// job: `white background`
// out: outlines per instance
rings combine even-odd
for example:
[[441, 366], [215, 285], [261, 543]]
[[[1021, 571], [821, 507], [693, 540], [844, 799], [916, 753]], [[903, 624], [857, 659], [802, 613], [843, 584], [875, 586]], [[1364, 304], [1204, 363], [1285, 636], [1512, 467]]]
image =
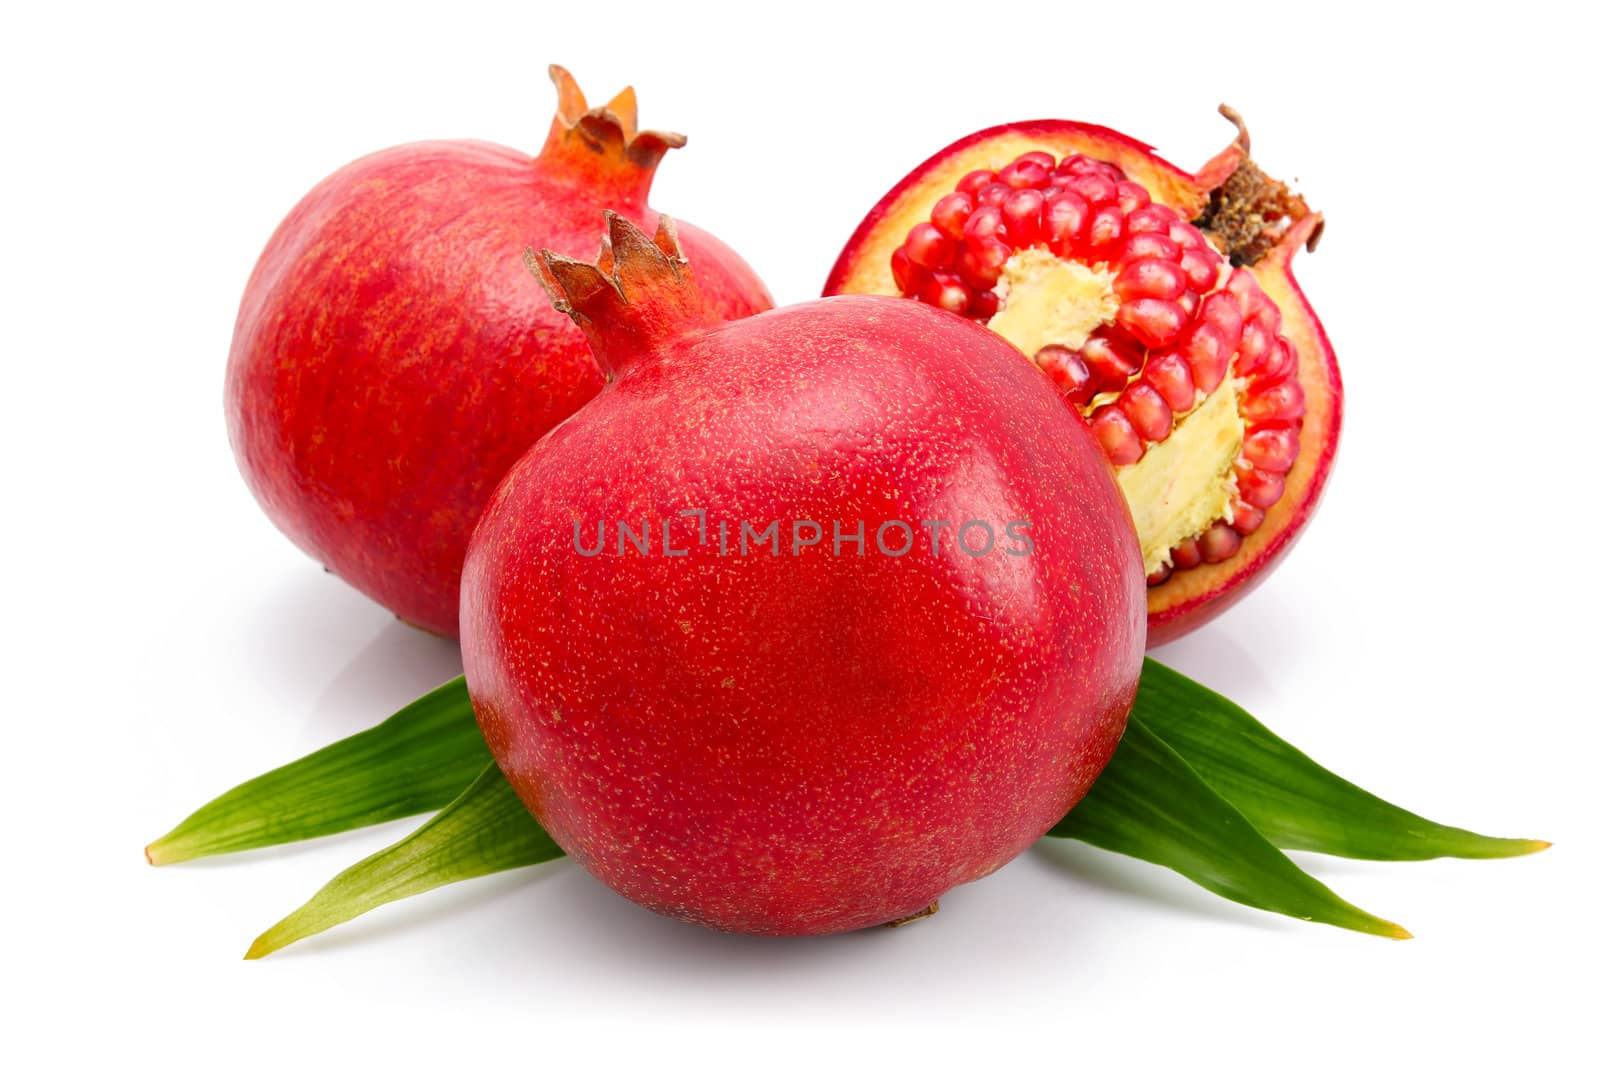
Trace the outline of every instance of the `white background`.
[[[986, 1060], [1389, 1060], [1408, 1053], [1569, 1060], [1594, 993], [1595, 489], [1593, 431], [1597, 344], [1593, 26], [1528, 2], [1486, 14], [1303, 6], [984, 3], [885, 16], [868, 4], [709, 8], [523, 2], [505, 5], [90, 7], [56, 5], [3, 15], [3, 399], [5, 651], [4, 1037], [11, 1062], [248, 1062], [365, 1053], [370, 1062], [667, 1060], [981, 1056]], [[139, 848], [222, 787], [365, 726], [459, 669], [455, 647], [406, 629], [299, 555], [262, 517], [235, 472], [223, 431], [220, 387], [237, 299], [256, 254], [281, 216], [317, 179], [358, 154], [410, 139], [475, 136], [536, 150], [554, 105], [544, 66], [569, 65], [594, 100], [636, 83], [646, 123], [692, 135], [663, 165], [652, 202], [738, 246], [784, 303], [813, 296], [856, 220], [902, 173], [954, 137], [995, 122], [1048, 115], [1104, 122], [1197, 166], [1232, 133], [1213, 108], [1225, 99], [1250, 118], [1259, 162], [1300, 185], [1330, 223], [1300, 274], [1341, 355], [1349, 393], [1345, 446], [1322, 512], [1290, 561], [1244, 605], [1161, 657], [1232, 696], [1327, 764], [1399, 803], [1485, 832], [1548, 837], [1557, 847], [1527, 860], [1383, 865], [1305, 858], [1336, 890], [1417, 934], [1396, 944], [1248, 911], [1212, 898], [1174, 875], [1075, 844], [1046, 843], [987, 880], [951, 893], [933, 922], [803, 943], [716, 936], [634, 909], [568, 864], [502, 875], [391, 907], [259, 964], [238, 960], [251, 938], [348, 863], [400, 836], [403, 825], [241, 858], [149, 870]]]

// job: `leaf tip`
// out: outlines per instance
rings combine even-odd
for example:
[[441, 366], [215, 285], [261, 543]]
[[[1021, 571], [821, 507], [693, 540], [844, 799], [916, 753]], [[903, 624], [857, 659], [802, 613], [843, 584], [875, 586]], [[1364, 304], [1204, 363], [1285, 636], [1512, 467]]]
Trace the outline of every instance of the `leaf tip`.
[[1474, 842], [1480, 846], [1470, 850], [1464, 849], [1458, 854], [1461, 858], [1476, 859], [1494, 859], [1513, 858], [1531, 855], [1549, 849], [1553, 843], [1538, 839], [1498, 838], [1481, 838]]
[[1410, 940], [1415, 937], [1412, 933], [1400, 925], [1390, 922], [1385, 922], [1383, 935], [1393, 940], [1399, 941]]
[[272, 943], [267, 939], [272, 932], [270, 930], [255, 939], [247, 950], [243, 958], [246, 961], [264, 958], [281, 946]]

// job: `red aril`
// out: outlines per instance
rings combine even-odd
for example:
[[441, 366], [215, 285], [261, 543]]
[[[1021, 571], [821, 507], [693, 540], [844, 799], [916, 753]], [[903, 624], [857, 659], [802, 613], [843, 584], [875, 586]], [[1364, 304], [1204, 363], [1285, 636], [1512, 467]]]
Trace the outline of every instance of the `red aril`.
[[463, 581], [462, 644], [467, 681], [485, 738], [510, 782], [557, 843], [611, 888], [656, 911], [729, 931], [820, 935], [925, 913], [948, 888], [988, 874], [1028, 846], [1084, 794], [1118, 743], [1140, 674], [1145, 622], [1143, 566], [1125, 504], [1093, 439], [1049, 383], [994, 334], [963, 318], [904, 300], [843, 296], [722, 323], [665, 223], [653, 239], [616, 216], [600, 267], [547, 253], [542, 260], [553, 299], [584, 329], [610, 382], [598, 397], [532, 447], [496, 491], [470, 544]]
[[[1018, 346], [1086, 419], [1116, 472], [1139, 531], [1149, 589], [1150, 643], [1161, 644], [1209, 620], [1252, 588], [1283, 556], [1308, 521], [1329, 475], [1340, 431], [1343, 392], [1333, 350], [1290, 270], [1291, 256], [1320, 233], [1321, 217], [1251, 163], [1242, 124], [1236, 141], [1194, 175], [1182, 172], [1137, 142], [1099, 126], [1047, 119], [997, 127], [964, 138], [931, 157], [879, 201], [854, 233], [828, 279], [824, 292], [899, 295], [930, 302], [985, 324]], [[937, 260], [903, 255], [929, 229], [950, 247]]]
[[[339, 576], [416, 626], [451, 636], [457, 632], [460, 569], [468, 537], [494, 485], [532, 443], [597, 393], [604, 379], [591, 362], [581, 332], [554, 310], [525, 271], [523, 251], [531, 246], [588, 254], [601, 235], [604, 206], [653, 226], [646, 197], [658, 160], [683, 137], [637, 129], [633, 90], [591, 110], [568, 72], [552, 66], [560, 107], [538, 157], [482, 141], [436, 141], [394, 147], [349, 164], [314, 188], [283, 221], [260, 258], [241, 301], [227, 374], [226, 403], [230, 436], [243, 474], [268, 515], [291, 539]], [[708, 309], [723, 318], [744, 315], [772, 306], [766, 290], [744, 261], [710, 235], [681, 224], [679, 237], [696, 261]]]

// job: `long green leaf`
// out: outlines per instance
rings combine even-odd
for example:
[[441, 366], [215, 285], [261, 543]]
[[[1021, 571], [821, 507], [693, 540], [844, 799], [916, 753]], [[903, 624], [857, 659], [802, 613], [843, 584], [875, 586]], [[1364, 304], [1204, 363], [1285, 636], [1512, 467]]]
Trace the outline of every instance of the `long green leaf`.
[[1544, 841], [1490, 837], [1427, 820], [1381, 799], [1324, 768], [1277, 736], [1232, 701], [1152, 659], [1146, 661], [1134, 710], [1137, 719], [1172, 747], [1210, 787], [1239, 809], [1262, 834], [1280, 848], [1306, 850], [1366, 860], [1419, 860], [1443, 857], [1496, 858], [1524, 855], [1548, 847]]
[[249, 948], [245, 959], [256, 959], [360, 915], [379, 906], [455, 882], [558, 858], [564, 853], [530, 815], [493, 762], [489, 763], [465, 791], [429, 822], [404, 840], [351, 866], [328, 883], [304, 905], [261, 935]]
[[[1542, 841], [1488, 837], [1426, 820], [1382, 800], [1322, 768], [1227, 699], [1153, 660], [1147, 659], [1135, 714], [1278, 846], [1381, 861], [1441, 857], [1486, 858], [1521, 855], [1547, 847]], [[146, 850], [152, 863], [163, 864], [213, 854], [301, 840], [440, 808], [469, 783], [488, 755], [473, 718], [463, 679], [458, 678], [401, 710], [384, 723], [242, 785], [206, 805]]]
[[1113, 758], [1088, 795], [1048, 834], [1072, 838], [1172, 869], [1214, 893], [1244, 905], [1390, 938], [1409, 938], [1405, 929], [1353, 906], [1299, 868], [1252, 826], [1240, 811], [1212, 790], [1172, 748], [1134, 718]]
[[[1423, 820], [1324, 770], [1230, 702], [1154, 661], [1148, 661], [1128, 736], [1094, 790], [1051, 834], [1072, 837], [1174, 869], [1214, 892], [1244, 904], [1392, 937], [1408, 936], [1402, 929], [1350, 906], [1306, 874], [1274, 847], [1304, 848], [1372, 859], [1517, 855], [1544, 847], [1543, 842], [1490, 838]], [[352, 867], [251, 948], [256, 957], [386, 902], [459, 880], [553, 858], [561, 853], [506, 786], [478, 733], [463, 680], [458, 678], [403, 709], [378, 726], [244, 784], [209, 803], [146, 850], [153, 864], [315, 837], [438, 808], [457, 798], [445, 811], [407, 840]]]
[[238, 786], [206, 804], [145, 850], [154, 865], [308, 839], [442, 808], [472, 782], [490, 756], [475, 723], [464, 680], [459, 677], [415, 701], [375, 727], [352, 736]]

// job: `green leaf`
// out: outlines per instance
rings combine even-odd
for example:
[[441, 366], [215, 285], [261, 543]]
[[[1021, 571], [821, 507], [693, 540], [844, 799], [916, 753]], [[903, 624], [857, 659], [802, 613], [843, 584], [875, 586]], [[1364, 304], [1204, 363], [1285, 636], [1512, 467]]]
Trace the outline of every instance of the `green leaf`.
[[1256, 830], [1240, 811], [1210, 788], [1171, 747], [1134, 717], [1112, 759], [1087, 796], [1048, 834], [1071, 838], [1170, 868], [1218, 895], [1249, 906], [1390, 938], [1410, 938], [1404, 929], [1349, 904], [1297, 866]]
[[1327, 770], [1277, 736], [1233, 702], [1164, 665], [1147, 658], [1134, 711], [1140, 721], [1176, 751], [1210, 787], [1241, 811], [1264, 836], [1280, 848], [1306, 850], [1366, 860], [1419, 860], [1443, 857], [1498, 858], [1523, 855], [1549, 847], [1545, 841], [1490, 837], [1427, 820], [1383, 800]]
[[379, 906], [455, 882], [558, 858], [564, 853], [530, 815], [494, 763], [490, 762], [458, 798], [412, 835], [346, 869], [297, 910], [258, 937], [246, 954], [246, 959], [260, 958], [296, 941], [356, 917]]
[[384, 722], [234, 788], [206, 804], [145, 850], [150, 863], [158, 865], [317, 837], [442, 808], [472, 782], [490, 756], [475, 722], [464, 679], [458, 677], [400, 710]]
[[[1409, 937], [1401, 928], [1353, 907], [1294, 865], [1278, 848], [1304, 848], [1375, 860], [1518, 855], [1545, 847], [1543, 842], [1485, 837], [1424, 820], [1375, 797], [1321, 768], [1229, 701], [1149, 659], [1128, 734], [1090, 794], [1050, 834], [1071, 837], [1173, 869], [1221, 896], [1252, 906], [1391, 937]], [[554, 858], [562, 853], [525, 810], [494, 767], [476, 725], [463, 680], [458, 678], [403, 709], [378, 726], [246, 783], [212, 801], [146, 850], [156, 864], [319, 836], [438, 808], [456, 798], [445, 811], [405, 841], [345, 871], [301, 909], [258, 939], [250, 954], [257, 957], [386, 902], [459, 880]]]

